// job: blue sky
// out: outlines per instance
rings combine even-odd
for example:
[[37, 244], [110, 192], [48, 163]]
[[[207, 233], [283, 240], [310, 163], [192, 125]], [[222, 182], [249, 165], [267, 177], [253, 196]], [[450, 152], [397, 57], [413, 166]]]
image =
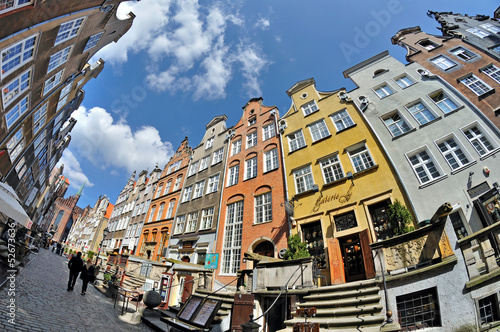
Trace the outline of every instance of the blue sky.
[[156, 164], [163, 168], [184, 137], [188, 136], [191, 147], [195, 147], [201, 140], [207, 123], [216, 115], [226, 114], [228, 127], [234, 125], [242, 115], [242, 108], [250, 98], [263, 97], [265, 106], [275, 105], [283, 115], [291, 104], [285, 91], [298, 81], [313, 77], [319, 90], [329, 91], [344, 87], [350, 90], [355, 86], [342, 76], [342, 71], [386, 49], [400, 61], [405, 62], [403, 48], [391, 44], [390, 39], [398, 30], [418, 25], [426, 32], [440, 35], [437, 22], [426, 15], [428, 9], [435, 11], [451, 11], [470, 15], [481, 14], [492, 15], [499, 4], [497, 0], [467, 1], [393, 0], [385, 1], [277, 0], [273, 1], [253, 0], [243, 1], [143, 0], [122, 3], [118, 10], [121, 17], [132, 11], [136, 16], [132, 28], [115, 44], [108, 45], [97, 54], [91, 62], [101, 58], [105, 61], [105, 68], [98, 78], [89, 82], [84, 88], [86, 92], [81, 108], [72, 115], [79, 121], [71, 133], [72, 140], [61, 161], [65, 166], [64, 174], [69, 177], [71, 185], [68, 194], [74, 194], [85, 181], [86, 185], [78, 206], [83, 207], [94, 204], [99, 195], [105, 194], [114, 202], [133, 171], [152, 170]]

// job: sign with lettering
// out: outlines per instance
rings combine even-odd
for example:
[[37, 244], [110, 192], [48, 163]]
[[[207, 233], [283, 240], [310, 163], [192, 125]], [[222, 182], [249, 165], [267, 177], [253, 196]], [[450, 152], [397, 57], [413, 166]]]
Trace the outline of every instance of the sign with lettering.
[[313, 208], [313, 212], [317, 212], [323, 204], [335, 201], [337, 201], [341, 204], [347, 203], [350, 199], [352, 195], [352, 193], [350, 190], [345, 194], [334, 193], [333, 195], [328, 195], [320, 196], [317, 200]]
[[490, 189], [489, 185], [486, 181], [468, 190], [467, 191], [470, 197], [473, 198], [478, 196], [486, 192]]

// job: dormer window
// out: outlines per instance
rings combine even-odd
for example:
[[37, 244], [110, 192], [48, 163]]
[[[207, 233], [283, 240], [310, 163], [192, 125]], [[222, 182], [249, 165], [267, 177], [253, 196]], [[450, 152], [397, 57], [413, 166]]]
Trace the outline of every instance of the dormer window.
[[254, 117], [248, 120], [248, 125], [251, 126], [256, 124], [256, 117]]
[[301, 106], [301, 108], [305, 116], [309, 115], [319, 110], [319, 108], [314, 100], [311, 101]]
[[419, 45], [423, 47], [429, 51], [430, 51], [438, 47], [439, 45], [436, 43], [430, 40], [426, 39], [426, 40], [421, 41], [420, 40]]

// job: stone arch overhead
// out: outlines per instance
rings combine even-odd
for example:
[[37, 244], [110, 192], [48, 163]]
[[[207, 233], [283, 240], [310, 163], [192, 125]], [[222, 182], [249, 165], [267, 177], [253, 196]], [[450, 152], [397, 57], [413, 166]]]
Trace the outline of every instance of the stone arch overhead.
[[266, 151], [271, 150], [278, 147], [279, 146], [275, 143], [270, 143], [264, 147], [263, 151]]
[[234, 159], [236, 160], [232, 160], [229, 164], [228, 166], [230, 167], [235, 166], [238, 164], [240, 164], [240, 160], [238, 159]]
[[249, 152], [245, 157], [244, 159], [247, 160], [258, 156], [257, 152]]
[[272, 191], [272, 187], [268, 185], [261, 185], [254, 191], [254, 195], [257, 195], [262, 194], [267, 192]]
[[260, 236], [252, 241], [247, 250], [253, 253], [255, 251], [253, 251], [257, 246], [259, 244], [265, 241], [272, 243], [275, 249], [275, 252], [276, 254], [277, 244], [272, 238], [265, 236]]
[[244, 200], [245, 196], [242, 194], [238, 194], [240, 193], [236, 194], [235, 194], [228, 198], [226, 204], [230, 204], [239, 201]]
[[238, 134], [234, 136], [232, 140], [232, 142], [239, 141], [237, 140], [242, 140], [242, 135], [240, 134]]

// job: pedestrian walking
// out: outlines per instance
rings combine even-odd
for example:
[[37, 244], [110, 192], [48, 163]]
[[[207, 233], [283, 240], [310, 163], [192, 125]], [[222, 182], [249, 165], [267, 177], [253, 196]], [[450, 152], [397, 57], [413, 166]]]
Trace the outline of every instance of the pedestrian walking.
[[78, 252], [76, 256], [72, 257], [72, 258], [68, 263], [68, 268], [70, 269], [69, 276], [68, 286], [67, 291], [72, 291], [76, 282], [78, 275], [82, 270], [83, 266], [83, 262], [81, 258], [82, 254], [81, 252]]
[[57, 246], [56, 255], [60, 255], [60, 254], [62, 247], [61, 243], [58, 242], [56, 246]]
[[94, 271], [95, 273], [95, 268], [93, 264], [92, 263], [91, 259], [88, 259], [86, 264], [83, 267], [80, 277], [82, 280], [82, 291], [81, 295], [85, 295], [86, 293], [88, 282], [94, 282], [95, 278]]

